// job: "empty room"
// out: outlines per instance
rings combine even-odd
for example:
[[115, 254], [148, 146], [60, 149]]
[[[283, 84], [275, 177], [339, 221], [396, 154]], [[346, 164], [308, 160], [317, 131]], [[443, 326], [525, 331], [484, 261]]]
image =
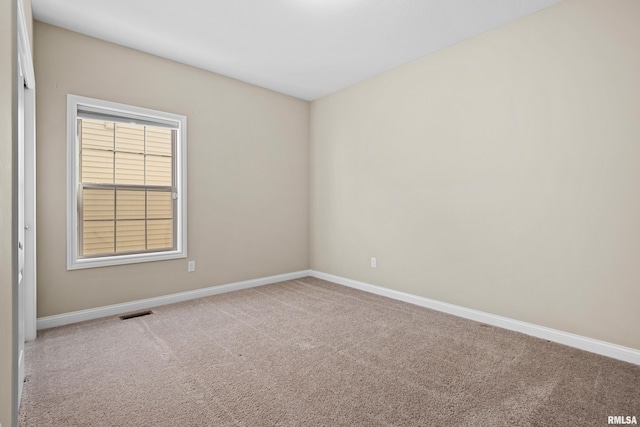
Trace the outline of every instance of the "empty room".
[[0, 166], [0, 427], [63, 426], [437, 426], [637, 425], [640, 416], [640, 2], [633, 0], [271, 0], [154, 2], [149, 0], [1, 0]]

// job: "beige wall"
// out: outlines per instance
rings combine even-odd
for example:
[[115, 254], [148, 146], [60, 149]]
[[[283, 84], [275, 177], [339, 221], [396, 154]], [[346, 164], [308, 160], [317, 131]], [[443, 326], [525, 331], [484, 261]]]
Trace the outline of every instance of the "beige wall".
[[[187, 66], [41, 23], [35, 22], [35, 61], [37, 85], [38, 184], [38, 317], [124, 302], [305, 269], [309, 268], [309, 180], [308, 157], [309, 103]], [[66, 271], [66, 190], [66, 97], [69, 93], [181, 114], [188, 116], [188, 259], [197, 261], [197, 272], [187, 274], [187, 259], [70, 271]]]
[[[565, 0], [551, 8], [311, 103], [311, 268], [325, 272], [634, 348], [640, 350], [640, 261], [640, 25], [640, 1]], [[370, 257], [377, 257], [378, 268], [369, 267]]]
[[[313, 269], [640, 349], [639, 323], [640, 277], [640, 198], [640, 132], [639, 33], [640, 4], [631, 0], [566, 0], [551, 8], [312, 103], [310, 121], [308, 103], [176, 63], [40, 23], [35, 23], [36, 75], [38, 83], [38, 317], [304, 269]], [[198, 272], [186, 274], [186, 259], [67, 272], [65, 268], [65, 99], [67, 92], [183, 114], [189, 117], [189, 259], [197, 260]], [[311, 208], [309, 213], [309, 154], [311, 161]], [[376, 270], [368, 267], [371, 256], [379, 258]]]
[[14, 100], [13, 90], [15, 57], [14, 46], [14, 0], [0, 0], [0, 201], [0, 358], [0, 424], [10, 427], [12, 420], [12, 401], [13, 333], [13, 284], [12, 267], [13, 263], [12, 240], [12, 205], [13, 149], [13, 121], [12, 112]]

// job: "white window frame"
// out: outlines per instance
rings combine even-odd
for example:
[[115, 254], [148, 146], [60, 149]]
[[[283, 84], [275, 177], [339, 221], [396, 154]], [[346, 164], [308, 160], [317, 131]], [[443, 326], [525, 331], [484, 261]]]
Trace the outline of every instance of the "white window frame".
[[[187, 153], [187, 118], [181, 115], [91, 98], [68, 94], [67, 99], [67, 270], [90, 268], [183, 258], [187, 257]], [[79, 149], [77, 122], [79, 107], [84, 110], [93, 108], [121, 117], [170, 124], [177, 127], [178, 137], [175, 164], [176, 169], [175, 173], [177, 193], [177, 204], [175, 216], [176, 226], [176, 249], [170, 251], [152, 252], [107, 256], [91, 258], [79, 258], [79, 242], [78, 235], [79, 229], [78, 206]]]

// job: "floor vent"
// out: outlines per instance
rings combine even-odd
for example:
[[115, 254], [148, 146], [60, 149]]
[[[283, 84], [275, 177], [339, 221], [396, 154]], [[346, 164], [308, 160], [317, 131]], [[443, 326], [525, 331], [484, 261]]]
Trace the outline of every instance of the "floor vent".
[[130, 319], [149, 315], [153, 314], [154, 313], [150, 310], [143, 310], [145, 311], [140, 311], [123, 315], [118, 317], [122, 320], [126, 320]]

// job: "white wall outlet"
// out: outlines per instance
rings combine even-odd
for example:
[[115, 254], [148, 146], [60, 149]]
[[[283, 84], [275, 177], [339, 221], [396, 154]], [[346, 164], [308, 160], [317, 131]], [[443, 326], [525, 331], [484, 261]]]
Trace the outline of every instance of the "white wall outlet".
[[371, 266], [372, 268], [376, 268], [377, 266], [377, 259], [373, 257], [371, 259]]
[[196, 262], [194, 261], [189, 261], [188, 264], [188, 272], [195, 272], [196, 270]]

